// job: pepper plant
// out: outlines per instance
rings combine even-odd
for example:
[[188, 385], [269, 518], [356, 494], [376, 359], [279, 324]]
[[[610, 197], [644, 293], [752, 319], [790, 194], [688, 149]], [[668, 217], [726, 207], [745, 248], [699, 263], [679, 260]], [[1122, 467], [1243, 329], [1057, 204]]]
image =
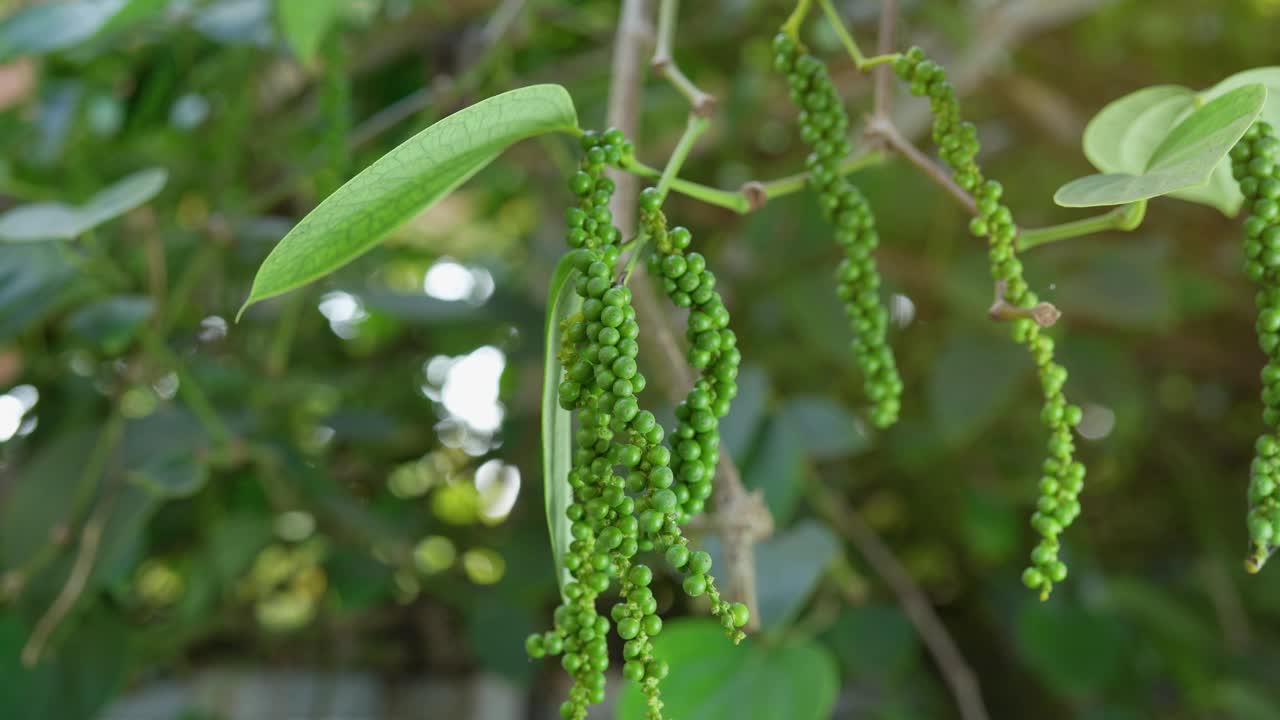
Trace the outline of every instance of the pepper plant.
[[[596, 597], [618, 582], [622, 599], [610, 615], [624, 645], [624, 676], [644, 686], [649, 719], [663, 717], [658, 685], [669, 671], [650, 641], [662, 629], [648, 585], [653, 569], [634, 558], [641, 550], [663, 553], [672, 567], [689, 573], [683, 587], [692, 596], [710, 593], [712, 610], [736, 639], [748, 621], [748, 607], [722, 599], [710, 579], [711, 556], [688, 551], [679, 526], [705, 508], [718, 456], [717, 418], [729, 413], [740, 354], [713, 276], [682, 227], [668, 230], [660, 208], [671, 189], [714, 202], [720, 197], [687, 181], [676, 187], [686, 140], [696, 137], [698, 106], [685, 137], [653, 188], [641, 194], [642, 221], [637, 228], [617, 229], [608, 207], [615, 184], [601, 173], [607, 167], [646, 174], [620, 131], [581, 131], [571, 100], [560, 86], [533, 86], [490, 98], [439, 122], [376, 162], [325, 201], [282, 240], [260, 269], [248, 303], [278, 295], [329, 272], [373, 246], [381, 237], [470, 177], [515, 141], [552, 131], [580, 137], [584, 159], [568, 188], [581, 200], [566, 213], [567, 265], [550, 291], [557, 301], [565, 284], [576, 288], [568, 303], [549, 302], [546, 400], [559, 406], [543, 414], [577, 410], [575, 431], [565, 420], [545, 424], [546, 497], [564, 598], [553, 632], [528, 637], [530, 655], [558, 654], [577, 683], [560, 712], [567, 720], [585, 718], [589, 704], [603, 701], [611, 621], [596, 614]], [[1280, 145], [1263, 119], [1268, 80], [1280, 81], [1280, 70], [1246, 70], [1201, 93], [1167, 86], [1139, 91], [1106, 108], [1085, 132], [1087, 156], [1103, 173], [1065, 183], [1053, 199], [1065, 207], [1116, 206], [1102, 217], [1049, 228], [1019, 229], [997, 180], [987, 179], [976, 161], [980, 149], [976, 126], [964, 120], [945, 69], [918, 49], [867, 57], [845, 31], [829, 0], [817, 0], [861, 71], [888, 64], [913, 95], [928, 98], [939, 158], [975, 211], [969, 230], [985, 239], [997, 298], [992, 319], [1009, 322], [1014, 340], [1027, 347], [1038, 369], [1045, 400], [1040, 415], [1050, 434], [1031, 525], [1041, 537], [1021, 581], [1044, 599], [1069, 573], [1060, 556], [1062, 534], [1080, 514], [1086, 469], [1075, 457], [1074, 428], [1083, 412], [1063, 396], [1068, 370], [1054, 360], [1055, 340], [1048, 334], [1060, 311], [1043, 303], [1022, 275], [1022, 251], [1107, 228], [1135, 229], [1152, 198], [1173, 194], [1231, 212], [1250, 201], [1246, 254], [1248, 274], [1260, 283], [1258, 337], [1267, 354], [1280, 348], [1280, 302], [1267, 282], [1280, 261], [1269, 230], [1280, 216], [1280, 183], [1273, 178]], [[872, 424], [885, 429], [897, 421], [903, 388], [886, 336], [888, 324], [873, 254], [880, 241], [871, 206], [841, 170], [854, 151], [844, 104], [822, 60], [807, 51], [800, 33], [812, 3], [802, 0], [772, 42], [777, 70], [785, 75], [798, 111], [798, 133], [809, 148], [804, 186], [812, 189], [846, 256], [836, 272], [852, 328], [851, 347], [863, 374]], [[673, 303], [689, 311], [689, 364], [703, 374], [677, 411], [668, 445], [662, 426], [634, 398], [646, 385], [635, 363], [639, 330], [627, 285], [635, 264], [646, 257]], [[1280, 543], [1280, 441], [1271, 433], [1260, 436], [1249, 486], [1249, 570], [1255, 573]], [[1280, 424], [1279, 376], [1270, 364], [1264, 374], [1267, 425]], [[1143, 132], [1139, 142], [1128, 138], [1136, 126]], [[570, 446], [572, 460], [555, 460]]]
[[[1035, 492], [1028, 563], [1017, 579], [1041, 602], [1070, 580], [1071, 530], [1089, 496], [1085, 464], [1107, 460], [1077, 451], [1084, 408], [1068, 399], [1071, 336], [1054, 326], [1074, 308], [1045, 301], [1052, 289], [1034, 282], [1035, 250], [1096, 233], [1138, 230], [1156, 199], [1169, 196], [1234, 216], [1244, 211], [1242, 272], [1255, 283], [1263, 426], [1236, 491], [1246, 508], [1244, 568], [1256, 574], [1280, 545], [1280, 194], [1279, 68], [1246, 69], [1199, 91], [1170, 84], [1138, 89], [1103, 108], [1084, 130], [1083, 153], [1100, 173], [1064, 183], [1051, 200], [1063, 208], [1109, 208], [1056, 226], [1024, 227], [1013, 219], [1014, 191], [982, 167], [979, 127], [965, 117], [947, 67], [918, 47], [896, 48], [884, 22], [877, 54], [864, 53], [831, 0], [799, 0], [782, 22], [752, 21], [775, 73], [749, 79], [783, 86], [791, 101], [786, 132], [804, 147], [791, 158], [796, 175], [726, 191], [694, 179], [684, 166], [718, 119], [714, 100], [676, 65], [678, 3], [662, 0], [657, 16], [655, 69], [689, 103], [686, 125], [660, 168], [639, 159], [651, 151], [619, 129], [580, 116], [575, 99], [561, 83], [532, 84], [496, 94], [431, 123], [342, 183], [350, 160], [341, 116], [315, 138], [317, 204], [262, 259], [237, 318], [284, 309], [281, 334], [259, 345], [265, 379], [284, 372], [299, 292], [354, 262], [458, 190], [516, 145], [532, 139], [567, 169], [561, 186], [521, 190], [562, 207], [560, 259], [547, 281], [541, 343], [541, 475], [549, 552], [558, 601], [541, 628], [503, 639], [535, 660], [554, 657], [572, 682], [558, 704], [562, 718], [582, 720], [603, 700], [611, 668], [628, 681], [620, 711], [625, 718], [762, 717], [751, 692], [777, 677], [781, 688], [798, 688], [785, 711], [790, 718], [830, 717], [836, 694], [830, 657], [801, 632], [779, 633], [796, 608], [777, 612], [762, 599], [771, 577], [742, 578], [740, 559], [768, 532], [771, 519], [752, 516], [728, 446], [739, 394], [750, 395], [748, 344], [758, 343], [740, 323], [730, 285], [703, 237], [695, 238], [679, 214], [699, 205], [746, 215], [790, 195], [807, 194], [839, 256], [820, 269], [836, 288], [830, 306], [842, 309], [865, 422], [891, 439], [915, 407], [901, 352], [928, 339], [913, 330], [895, 332], [893, 301], [878, 265], [898, 233], [864, 171], [899, 155], [966, 211], [968, 233], [985, 245], [994, 305], [949, 307], [949, 313], [985, 314], [1025, 350], [1039, 380], [1039, 464], [1013, 468]], [[112, 416], [98, 437], [61, 446], [49, 463], [82, 456], [90, 482], [114, 463], [130, 466], [127, 486], [90, 510], [93, 493], [76, 491], [74, 514], [87, 514], [84, 533], [102, 533], [118, 501], [141, 526], [162, 505], [198, 495], [214, 475], [307, 473], [312, 465], [282, 443], [244, 440], [281, 410], [259, 406], [252, 420], [224, 420], [164, 338], [167, 321], [151, 297], [122, 295], [69, 320], [112, 358], [137, 346], [144, 360], [141, 383], [178, 394], [201, 438], [147, 454], [142, 431], [125, 420], [143, 400], [132, 390], [114, 390]], [[124, 288], [134, 270], [98, 246], [94, 231], [154, 200], [167, 184], [166, 169], [130, 173], [79, 203], [30, 203], [0, 215], [0, 239], [24, 253], [42, 241], [77, 243], [76, 250], [35, 260], [91, 267]], [[240, 590], [262, 622], [305, 627], [325, 593], [326, 543], [283, 523], [277, 533], [292, 540], [250, 553]], [[275, 18], [299, 63], [319, 70], [315, 104], [323, 115], [342, 116], [351, 104], [346, 51], [329, 33], [341, 15], [333, 3], [284, 2]], [[46, 52], [103, 37], [146, 15], [145, 3], [119, 3], [92, 32], [46, 37], [47, 48], [22, 33], [23, 22], [44, 27], [76, 2], [31, 11], [0, 29], [0, 53]], [[93, 572], [95, 549], [62, 586], [22, 642], [24, 664], [37, 666]], [[916, 148], [891, 121], [883, 103], [895, 84], [928, 108], [931, 150]], [[20, 538], [7, 540], [6, 553], [25, 562], [5, 577], [0, 600], [20, 596], [55, 560]], [[737, 699], [745, 711], [709, 701], [695, 674], [710, 642], [744, 646], [715, 656], [716, 683], [750, 685]], [[717, 625], [663, 620], [665, 577]], [[161, 562], [138, 571], [147, 597], [176, 597], [185, 576]], [[847, 443], [864, 425], [830, 411], [802, 418], [819, 434]], [[876, 108], [864, 119], [851, 109], [849, 71], [876, 84]], [[821, 566], [831, 554], [829, 531], [803, 526], [771, 541], [823, 548]], [[324, 414], [324, 395], [303, 382], [288, 391], [293, 412]], [[406, 563], [404, 550], [372, 531], [367, 543], [386, 564]], [[198, 253], [179, 283], [178, 309], [202, 280]], [[677, 316], [684, 339], [658, 328], [663, 360], [655, 364], [649, 325], [661, 326]], [[442, 546], [423, 542], [408, 562], [430, 565]], [[250, 122], [242, 107], [225, 131], [243, 137]], [[360, 513], [344, 505], [333, 513], [366, 528]], [[845, 52], [838, 56], [813, 38], [835, 38]], [[216, 540], [238, 536], [231, 524]]]

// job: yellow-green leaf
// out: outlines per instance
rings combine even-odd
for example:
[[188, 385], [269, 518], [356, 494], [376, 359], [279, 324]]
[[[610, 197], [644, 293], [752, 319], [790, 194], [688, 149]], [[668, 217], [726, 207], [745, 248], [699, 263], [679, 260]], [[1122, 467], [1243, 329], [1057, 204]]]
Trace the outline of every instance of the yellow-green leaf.
[[1266, 88], [1260, 84], [1250, 84], [1233, 89], [1196, 110], [1165, 136], [1154, 150], [1146, 167], [1140, 174], [1128, 172], [1087, 176], [1064, 185], [1055, 195], [1055, 202], [1066, 207], [1084, 207], [1128, 204], [1207, 184], [1216, 168], [1261, 112], [1267, 96]]

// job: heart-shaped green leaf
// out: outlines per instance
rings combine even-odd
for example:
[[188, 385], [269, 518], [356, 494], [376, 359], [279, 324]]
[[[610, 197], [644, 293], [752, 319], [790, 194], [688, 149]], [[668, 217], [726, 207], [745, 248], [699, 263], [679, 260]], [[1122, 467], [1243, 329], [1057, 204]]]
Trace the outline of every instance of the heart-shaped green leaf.
[[[840, 550], [840, 542], [828, 528], [811, 519], [805, 519], [783, 532], [775, 534], [755, 546], [756, 577], [769, 579], [758, 586], [759, 621], [764, 629], [785, 626], [802, 609], [828, 566]], [[720, 566], [723, 556], [719, 538], [713, 535], [706, 538], [702, 546], [712, 557], [714, 566]]]
[[198, 461], [191, 453], [181, 452], [150, 459], [141, 467], [128, 473], [130, 481], [161, 500], [186, 498], [196, 494], [205, 486], [209, 475], [207, 465]]
[[74, 238], [147, 202], [160, 192], [167, 180], [167, 171], [158, 167], [132, 174], [99, 192], [83, 206], [73, 206], [61, 203], [35, 203], [16, 207], [0, 215], [0, 240], [23, 242]]
[[566, 90], [558, 85], [545, 84], [526, 87], [491, 97], [445, 118], [394, 148], [328, 197], [285, 236], [262, 263], [244, 307], [288, 291], [326, 275], [373, 248], [387, 234], [452, 191], [483, 168], [514, 142], [544, 133], [577, 131], [576, 111]]
[[867, 450], [871, 443], [867, 428], [846, 409], [828, 397], [817, 395], [795, 397], [785, 403], [779, 412], [778, 419], [792, 431], [813, 459], [821, 461], [832, 460]]
[[1251, 84], [1260, 84], [1266, 87], [1270, 101], [1265, 104], [1262, 113], [1262, 119], [1275, 126], [1280, 126], [1280, 65], [1246, 70], [1230, 76], [1208, 89], [1200, 92], [1201, 102], [1208, 102], [1237, 88]]
[[1232, 147], [1261, 113], [1267, 95], [1265, 86], [1255, 83], [1232, 89], [1196, 110], [1174, 128], [1155, 149], [1142, 173], [1120, 173], [1095, 175], [1075, 180], [1059, 189], [1054, 198], [1059, 205], [1073, 207], [1120, 205], [1148, 199], [1205, 184]]
[[542, 436], [544, 499], [557, 580], [562, 591], [570, 576], [563, 562], [571, 542], [570, 525], [566, 512], [573, 498], [568, 476], [572, 461], [572, 421], [570, 412], [561, 408], [558, 399], [558, 388], [564, 377], [564, 369], [558, 354], [561, 343], [561, 321], [576, 312], [582, 301], [575, 291], [573, 280], [576, 274], [572, 261], [573, 254], [566, 254], [557, 265], [550, 284], [544, 336], [545, 345], [542, 402]]
[[276, 19], [281, 33], [296, 55], [304, 62], [310, 62], [314, 60], [326, 35], [339, 16], [340, 8], [338, 0], [276, 0]]
[[145, 323], [154, 314], [154, 301], [147, 295], [119, 295], [86, 305], [73, 314], [67, 321], [66, 328], [75, 335], [97, 346], [109, 355], [119, 355], [127, 349], [138, 335]]
[[926, 392], [930, 408], [930, 415], [936, 435], [949, 447], [958, 447], [972, 440], [999, 417], [1014, 396], [1020, 384], [1030, 369], [1021, 350], [1007, 343], [995, 343], [967, 333], [952, 336], [933, 365]]
[[[770, 643], [747, 638], [737, 648], [727, 641], [718, 623], [702, 620], [680, 620], [668, 624], [656, 639], [654, 655], [664, 659], [675, 669], [661, 685], [664, 717], [694, 720], [823, 720], [831, 717], [838, 690], [838, 668], [830, 652], [814, 641], [803, 637], [793, 637]], [[619, 701], [618, 720], [640, 720], [646, 716], [646, 701], [637, 684], [628, 682]]]
[[1103, 173], [1117, 173], [1140, 174], [1145, 171], [1155, 150], [1181, 118], [1186, 117], [1195, 108], [1195, 93], [1188, 88], [1174, 85], [1160, 85], [1141, 89], [1109, 104], [1088, 123], [1083, 136], [1083, 150], [1087, 159]]

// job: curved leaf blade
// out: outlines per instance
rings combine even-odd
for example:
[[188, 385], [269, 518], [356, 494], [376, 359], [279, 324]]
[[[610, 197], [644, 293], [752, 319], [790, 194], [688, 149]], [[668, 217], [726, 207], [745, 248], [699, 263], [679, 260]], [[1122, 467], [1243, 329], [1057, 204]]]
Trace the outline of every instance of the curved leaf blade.
[[576, 275], [572, 262], [572, 254], [566, 254], [557, 265], [550, 285], [545, 327], [544, 375], [542, 397], [542, 436], [544, 501], [557, 581], [562, 592], [570, 577], [564, 562], [571, 541], [570, 524], [566, 512], [573, 499], [568, 477], [572, 462], [572, 413], [561, 408], [558, 399], [558, 388], [564, 377], [564, 369], [558, 354], [561, 342], [561, 321], [578, 311], [582, 299], [575, 293], [573, 280]]
[[1239, 87], [1251, 84], [1262, 84], [1267, 90], [1268, 102], [1263, 106], [1262, 119], [1274, 125], [1280, 125], [1280, 66], [1270, 66], [1246, 70], [1230, 76], [1198, 95], [1202, 103], [1215, 99]]
[[1102, 173], [1121, 173], [1140, 174], [1145, 170], [1155, 149], [1179, 120], [1195, 108], [1195, 93], [1188, 88], [1174, 85], [1161, 85], [1141, 89], [1108, 104], [1086, 126], [1083, 137], [1083, 150], [1087, 159]]
[[560, 85], [544, 84], [517, 89], [486, 99], [443, 119], [393, 149], [325, 199], [281, 240], [261, 265], [242, 311], [254, 303], [289, 291], [328, 274], [373, 248], [390, 232], [449, 193], [494, 160], [504, 149], [523, 139], [551, 132], [573, 132], [577, 129], [576, 113], [568, 92]]
[[1148, 199], [1207, 184], [1215, 169], [1261, 112], [1266, 100], [1266, 88], [1260, 84], [1252, 84], [1234, 89], [1196, 110], [1171, 131], [1154, 150], [1146, 169], [1139, 174], [1121, 173], [1094, 175], [1078, 179], [1063, 186], [1055, 195], [1055, 202], [1065, 207], [1085, 207], [1119, 205]]
[[159, 193], [167, 183], [167, 171], [161, 168], [151, 168], [130, 175], [94, 195], [85, 205], [77, 207], [61, 203], [35, 203], [16, 207], [0, 215], [0, 240], [27, 242], [46, 240], [69, 240], [145, 204]]

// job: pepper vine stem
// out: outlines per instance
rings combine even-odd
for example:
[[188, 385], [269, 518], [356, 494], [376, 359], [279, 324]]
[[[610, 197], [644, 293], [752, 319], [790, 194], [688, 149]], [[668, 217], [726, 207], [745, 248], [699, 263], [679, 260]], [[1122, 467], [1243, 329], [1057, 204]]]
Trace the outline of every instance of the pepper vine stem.
[[971, 215], [978, 215], [977, 205], [972, 195], [957, 184], [948, 173], [900, 133], [896, 126], [886, 117], [871, 117], [863, 133], [868, 137], [882, 141], [886, 146], [904, 158], [922, 172], [925, 176], [947, 192]]
[[[698, 114], [695, 109], [690, 114], [684, 131], [672, 152], [664, 169], [659, 178], [656, 188], [661, 198], [665, 198], [680, 170], [697, 140], [709, 127], [710, 121], [708, 117]], [[624, 273], [623, 284], [627, 283], [650, 239], [642, 227], [638, 234]]]
[[694, 115], [705, 118], [710, 117], [714, 112], [716, 100], [713, 96], [705, 92], [686, 76], [675, 61], [672, 50], [679, 5], [678, 0], [662, 0], [659, 10], [655, 51], [651, 63], [653, 70], [668, 80], [688, 101]]
[[841, 496], [825, 487], [820, 481], [807, 485], [809, 500], [815, 512], [826, 517], [833, 527], [852, 542], [868, 563], [886, 582], [933, 657], [956, 702], [962, 720], [988, 720], [989, 716], [983, 700], [977, 674], [972, 669], [944, 624], [933, 609], [931, 601], [876, 532], [861, 516], [855, 508], [849, 506]]
[[829, 22], [859, 70], [866, 70], [881, 65], [892, 63], [900, 57], [901, 53], [889, 53], [868, 57], [863, 54], [852, 36], [845, 27], [843, 22], [830, 0], [818, 0]]
[[[677, 177], [672, 178], [668, 189], [711, 205], [724, 208], [739, 214], [747, 214], [761, 208], [767, 201], [802, 191], [806, 188], [811, 173], [803, 172], [768, 181], [749, 181], [736, 191], [712, 187]], [[840, 175], [847, 175], [885, 162], [888, 156], [880, 150], [870, 150], [852, 155], [843, 161], [839, 168]], [[645, 179], [656, 180], [661, 179], [662, 171], [632, 159], [623, 169]]]
[[[81, 529], [79, 547], [67, 579], [54, 601], [40, 618], [21, 651], [21, 661], [29, 669], [38, 663], [52, 635], [64, 619], [75, 607], [87, 583], [97, 557], [101, 537], [115, 500], [114, 488], [107, 488]], [[111, 415], [88, 458], [78, 486], [78, 494], [93, 491], [97, 483], [108, 474], [108, 464], [123, 435], [125, 417], [113, 406]]]
[[807, 16], [812, 4], [811, 0], [798, 0], [796, 6], [791, 14], [781, 27], [782, 31], [793, 38], [798, 39], [799, 29], [801, 25]]
[[1141, 224], [1145, 216], [1147, 201], [1143, 200], [1135, 203], [1119, 206], [1105, 213], [1096, 216], [1041, 228], [1021, 229], [1016, 246], [1019, 251], [1031, 249], [1046, 244], [1058, 241], [1111, 230], [1128, 231], [1136, 230]]

